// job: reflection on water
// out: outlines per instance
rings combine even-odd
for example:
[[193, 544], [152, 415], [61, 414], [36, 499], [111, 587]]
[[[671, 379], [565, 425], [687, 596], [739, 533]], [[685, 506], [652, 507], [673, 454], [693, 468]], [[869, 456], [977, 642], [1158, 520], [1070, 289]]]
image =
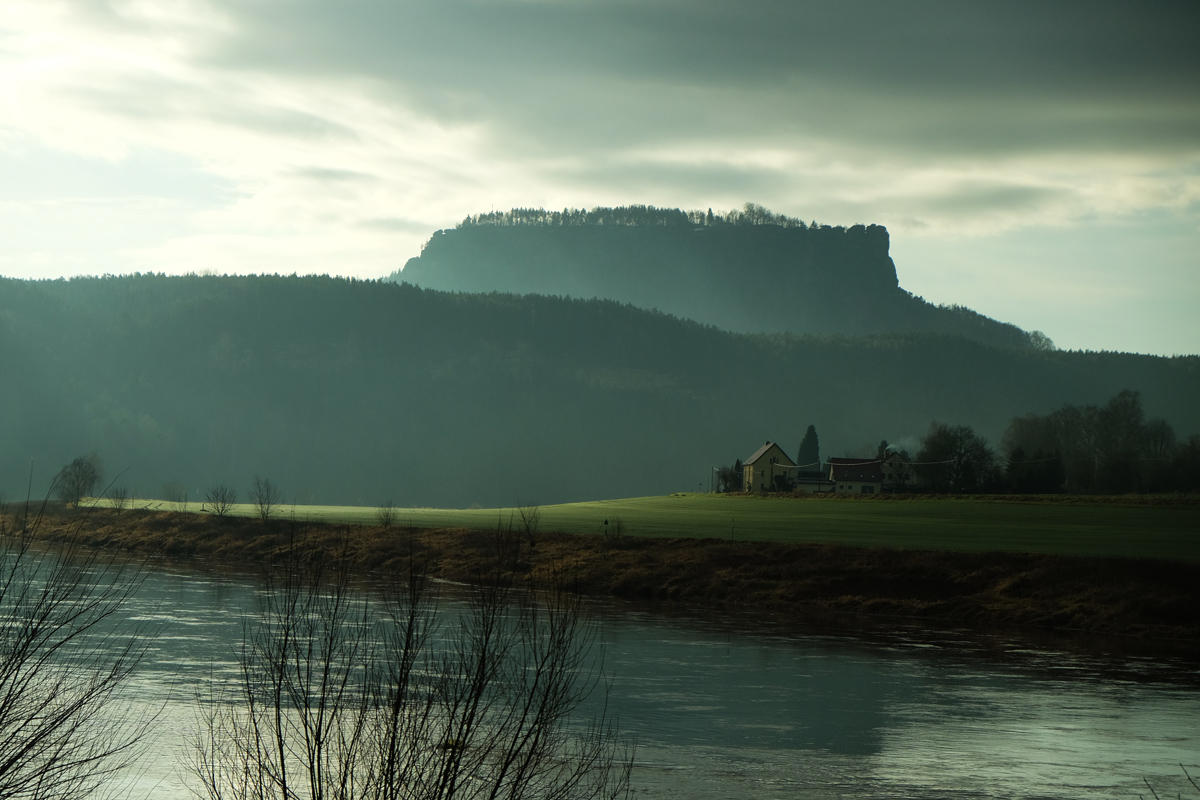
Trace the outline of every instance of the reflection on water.
[[857, 637], [794, 631], [738, 620], [663, 620], [647, 613], [607, 614], [604, 629], [609, 666], [618, 677], [616, 706], [624, 727], [639, 733], [642, 795], [665, 798], [746, 796], [763, 797], [1135, 797], [1146, 792], [1143, 775], [1164, 787], [1178, 784], [1180, 763], [1194, 763], [1200, 752], [1200, 687], [1195, 660], [1184, 655], [1110, 657], [1030, 648], [1011, 635], [1000, 645], [997, 638], [954, 631], [872, 631]]
[[[1147, 793], [1141, 779], [1148, 776], [1173, 797], [1181, 774], [1177, 765], [1200, 758], [1200, 669], [1194, 652], [1100, 654], [1031, 642], [1023, 635], [906, 628], [877, 624], [851, 633], [762, 616], [668, 614], [615, 603], [596, 603], [606, 671], [614, 679], [609, 708], [638, 743], [635, 785], [641, 798], [805, 797], [1018, 798], [1133, 798]], [[195, 725], [193, 699], [211, 675], [235, 677], [233, 657], [241, 636], [241, 614], [255, 607], [249, 583], [208, 575], [162, 572], [152, 575], [139, 599], [139, 613], [162, 623], [162, 631], [139, 679], [138, 696], [149, 705], [165, 703], [161, 726], [133, 786], [123, 785], [121, 796], [186, 798], [186, 743]]]

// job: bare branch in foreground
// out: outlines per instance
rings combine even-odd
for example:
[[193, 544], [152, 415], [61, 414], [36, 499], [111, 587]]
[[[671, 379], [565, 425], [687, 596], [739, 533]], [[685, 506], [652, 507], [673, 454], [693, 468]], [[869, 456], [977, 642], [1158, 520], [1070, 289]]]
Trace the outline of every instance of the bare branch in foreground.
[[554, 579], [541, 592], [510, 586], [499, 569], [475, 582], [466, 606], [438, 607], [427, 575], [414, 557], [387, 592], [373, 594], [352, 587], [349, 545], [325, 557], [307, 555], [302, 541], [294, 539], [268, 577], [258, 618], [247, 626], [241, 653], [241, 681], [225, 696], [219, 686], [206, 711], [193, 767], [208, 798], [317, 797], [374, 800], [436, 800], [487, 798], [584, 800], [627, 797], [633, 754], [604, 711], [586, 724], [576, 718], [584, 698], [605, 688], [592, 653], [593, 627], [583, 619], [579, 600]]
[[124, 692], [150, 641], [144, 626], [126, 619], [125, 608], [142, 583], [141, 570], [102, 556], [99, 551], [80, 546], [72, 535], [75, 526], [56, 539], [53, 551], [34, 548], [34, 540], [43, 524], [45, 504], [21, 531], [0, 536], [0, 797], [57, 800], [74, 800], [89, 796], [132, 762], [151, 721], [133, 714]]

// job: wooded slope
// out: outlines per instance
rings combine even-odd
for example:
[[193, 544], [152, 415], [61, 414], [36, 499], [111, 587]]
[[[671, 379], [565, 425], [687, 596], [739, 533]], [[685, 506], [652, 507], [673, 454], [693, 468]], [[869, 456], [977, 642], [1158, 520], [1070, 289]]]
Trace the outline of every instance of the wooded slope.
[[141, 276], [46, 282], [0, 281], [0, 491], [23, 498], [33, 459], [36, 495], [71, 458], [98, 449], [112, 476], [142, 496], [154, 496], [165, 481], [182, 481], [196, 496], [219, 480], [245, 491], [255, 473], [271, 478], [290, 501], [433, 506], [496, 506], [659, 494], [707, 487], [711, 468], [748, 455], [769, 437], [794, 452], [808, 424], [817, 424], [826, 457], [924, 434], [932, 420], [970, 424], [995, 442], [1014, 415], [1052, 410], [1064, 403], [1101, 403], [1124, 387], [1142, 391], [1147, 416], [1164, 416], [1182, 437], [1200, 430], [1200, 359], [991, 347], [959, 337], [922, 335], [833, 338], [741, 335], [608, 301], [442, 293], [404, 285], [314, 277]]

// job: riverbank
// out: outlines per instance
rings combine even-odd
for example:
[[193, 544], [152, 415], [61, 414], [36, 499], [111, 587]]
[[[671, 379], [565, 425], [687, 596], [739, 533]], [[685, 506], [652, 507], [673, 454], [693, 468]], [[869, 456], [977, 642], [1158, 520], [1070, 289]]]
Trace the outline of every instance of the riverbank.
[[[828, 493], [802, 495], [677, 493], [672, 495], [598, 500], [536, 507], [541, 529], [581, 535], [598, 535], [619, 520], [627, 533], [646, 538], [702, 538], [794, 544], [833, 544], [913, 550], [977, 552], [1030, 552], [1077, 556], [1152, 558], [1200, 562], [1200, 497], [1172, 495], [1081, 496], [1077, 495], [947, 495], [895, 494], [860, 495]], [[423, 529], [491, 529], [498, 521], [520, 520], [531, 508], [462, 509], [390, 508], [396, 523]], [[278, 516], [336, 524], [375, 525], [379, 509], [369, 506], [288, 505]], [[142, 498], [134, 505], [147, 510], [188, 510], [207, 514], [204, 503], [178, 503]], [[258, 509], [249, 503], [230, 507], [229, 515], [257, 519]]]
[[51, 513], [43, 520], [38, 536], [49, 543], [71, 537], [89, 546], [176, 561], [204, 561], [226, 569], [255, 573], [300, 529], [307, 547], [328, 552], [345, 538], [365, 577], [397, 575], [414, 556], [436, 578], [461, 582], [494, 568], [499, 553], [507, 572], [517, 577], [560, 572], [585, 594], [801, 614], [819, 612], [897, 616], [979, 625], [1018, 625], [1162, 639], [1200, 639], [1200, 564], [1150, 559], [1090, 557], [1001, 552], [981, 553], [699, 539], [680, 539], [537, 533], [531, 539], [522, 531], [391, 528], [274, 521], [269, 525], [242, 518], [226, 519], [168, 512], [95, 510], [88, 513]]

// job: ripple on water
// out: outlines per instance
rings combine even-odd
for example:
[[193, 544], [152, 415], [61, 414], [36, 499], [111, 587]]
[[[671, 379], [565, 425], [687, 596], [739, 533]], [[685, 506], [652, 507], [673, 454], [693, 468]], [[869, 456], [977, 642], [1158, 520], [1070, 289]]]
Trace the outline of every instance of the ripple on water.
[[[1104, 654], [1029, 643], [1017, 635], [882, 626], [850, 635], [790, 628], [776, 619], [759, 625], [752, 616], [663, 615], [612, 602], [596, 605], [605, 670], [614, 680], [609, 710], [638, 742], [635, 782], [640, 797], [670, 800], [743, 797], [792, 798], [1130, 798], [1147, 794], [1142, 778], [1151, 778], [1162, 797], [1184, 789], [1178, 763], [1194, 763], [1200, 755], [1200, 664], [1193, 655]], [[241, 611], [255, 608], [253, 586], [223, 578], [218, 591], [203, 581], [151, 574], [135, 612], [163, 631], [134, 690], [142, 702], [162, 707], [161, 725], [126, 797], [190, 798], [181, 768], [196, 723], [196, 690], [210, 677], [236, 679], [235, 644], [241, 639]]]

